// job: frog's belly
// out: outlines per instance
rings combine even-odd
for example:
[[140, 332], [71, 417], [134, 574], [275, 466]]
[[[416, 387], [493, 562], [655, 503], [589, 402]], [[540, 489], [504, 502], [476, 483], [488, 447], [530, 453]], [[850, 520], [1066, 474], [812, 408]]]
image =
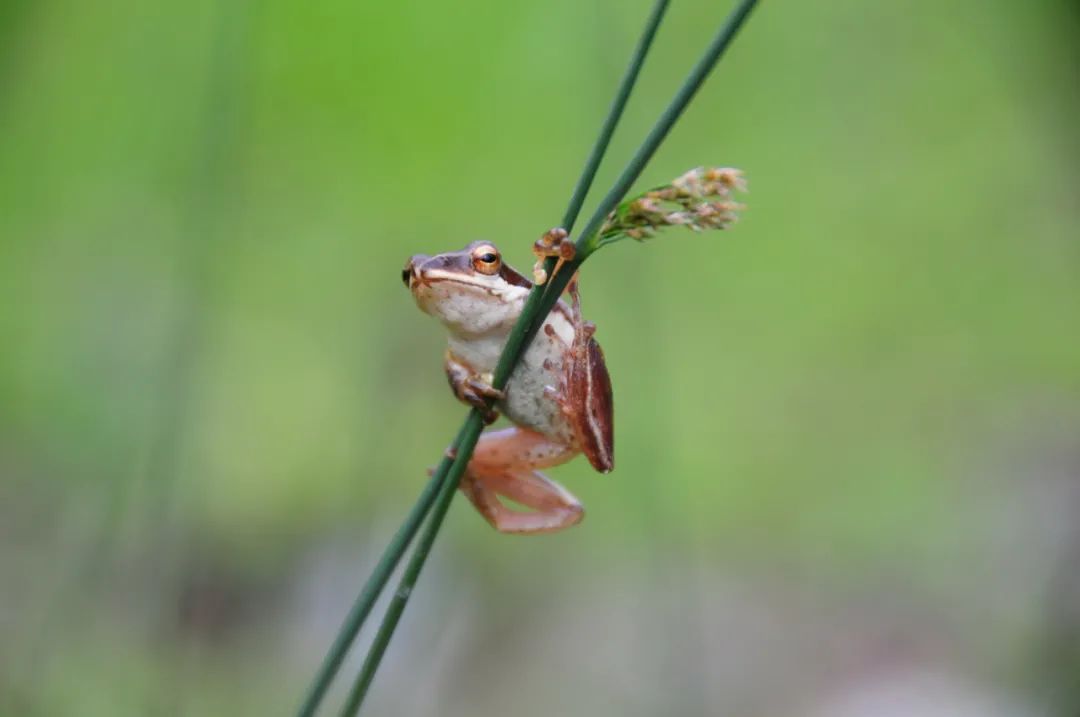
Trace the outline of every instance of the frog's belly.
[[554, 394], [562, 390], [562, 362], [550, 363], [545, 367], [541, 358], [538, 363], [528, 353], [511, 376], [506, 389], [507, 398], [499, 404], [499, 408], [507, 418], [517, 425], [539, 432], [567, 445], [573, 443], [573, 431]]
[[[541, 433], [570, 446], [574, 440], [573, 429], [553, 394], [562, 391], [564, 356], [569, 352], [575, 337], [574, 327], [569, 319], [569, 310], [561, 301], [545, 320], [545, 327], [537, 333], [529, 348], [513, 372], [506, 388], [507, 397], [496, 406], [508, 419], [518, 425]], [[450, 338], [450, 350], [459, 359], [481, 374], [493, 372], [505, 341], [505, 336], [493, 336], [485, 340], [472, 339], [466, 342]]]

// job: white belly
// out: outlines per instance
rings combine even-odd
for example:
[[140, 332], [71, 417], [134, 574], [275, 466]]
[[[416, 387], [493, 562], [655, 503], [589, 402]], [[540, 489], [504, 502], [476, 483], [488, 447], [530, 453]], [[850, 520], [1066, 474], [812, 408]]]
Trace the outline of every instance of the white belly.
[[[546, 319], [544, 328], [539, 331], [524, 356], [516, 366], [506, 388], [507, 398], [496, 406], [510, 420], [517, 425], [534, 430], [568, 445], [573, 442], [573, 430], [551, 392], [561, 392], [565, 357], [574, 340], [574, 328], [562, 307], [557, 307]], [[505, 335], [463, 341], [451, 336], [450, 349], [453, 354], [477, 373], [485, 374], [493, 372], [506, 339]]]

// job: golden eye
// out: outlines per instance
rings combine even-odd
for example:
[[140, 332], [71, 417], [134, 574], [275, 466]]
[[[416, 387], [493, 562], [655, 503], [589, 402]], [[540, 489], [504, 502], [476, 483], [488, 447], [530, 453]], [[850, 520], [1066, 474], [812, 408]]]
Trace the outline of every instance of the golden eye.
[[476, 248], [472, 254], [472, 261], [475, 270], [486, 275], [495, 275], [499, 270], [501, 261], [497, 250], [494, 246], [488, 245], [483, 245]]

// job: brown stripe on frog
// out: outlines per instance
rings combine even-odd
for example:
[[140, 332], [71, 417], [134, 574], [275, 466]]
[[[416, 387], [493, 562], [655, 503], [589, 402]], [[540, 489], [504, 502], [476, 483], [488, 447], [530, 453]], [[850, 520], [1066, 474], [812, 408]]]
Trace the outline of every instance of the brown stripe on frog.
[[571, 381], [577, 385], [571, 387], [572, 392], [583, 394], [582, 406], [584, 415], [577, 418], [579, 437], [583, 451], [594, 468], [601, 473], [610, 472], [614, 467], [613, 424], [613, 391], [601, 348], [594, 339], [589, 338], [587, 348], [586, 371], [572, 371]]
[[516, 286], [530, 289], [534, 286], [529, 280], [519, 273], [505, 262], [502, 262], [499, 271], [500, 277], [506, 282]]

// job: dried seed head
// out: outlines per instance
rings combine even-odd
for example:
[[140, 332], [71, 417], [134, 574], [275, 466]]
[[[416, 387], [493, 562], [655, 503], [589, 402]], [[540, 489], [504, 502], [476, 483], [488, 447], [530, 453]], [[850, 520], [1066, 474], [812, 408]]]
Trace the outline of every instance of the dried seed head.
[[655, 188], [624, 202], [609, 215], [600, 232], [600, 241], [609, 242], [625, 237], [641, 240], [654, 236], [657, 229], [666, 226], [684, 226], [694, 231], [713, 229], [725, 229], [737, 219], [737, 214], [744, 206], [729, 200], [733, 191], [746, 191], [746, 185], [740, 171], [729, 168], [696, 168], [685, 173], [667, 185]]

